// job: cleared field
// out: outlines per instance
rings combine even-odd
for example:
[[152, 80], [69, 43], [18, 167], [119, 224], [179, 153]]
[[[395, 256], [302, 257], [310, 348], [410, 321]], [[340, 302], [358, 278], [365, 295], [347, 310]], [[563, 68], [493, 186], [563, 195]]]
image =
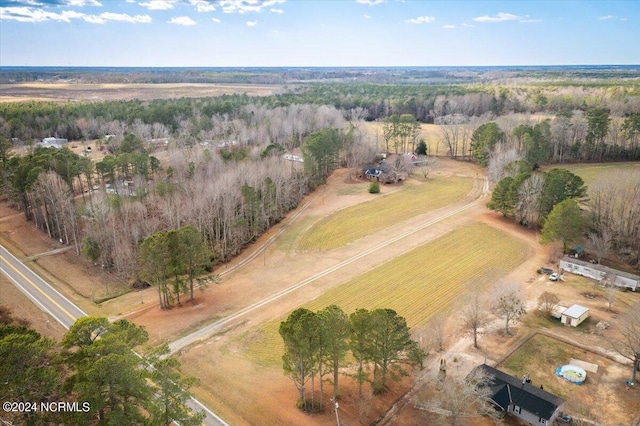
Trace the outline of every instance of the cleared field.
[[339, 211], [323, 219], [312, 226], [301, 238], [297, 248], [301, 250], [328, 250], [342, 246], [393, 224], [404, 221], [416, 216], [459, 201], [471, 190], [473, 183], [472, 179], [460, 178], [446, 178], [442, 177], [417, 185], [407, 185], [399, 192], [383, 196], [366, 203], [362, 203]]
[[0, 84], [0, 102], [18, 102], [34, 100], [41, 101], [63, 101], [74, 100], [91, 102], [96, 101], [124, 100], [139, 99], [145, 100], [187, 97], [204, 97], [246, 93], [251, 96], [268, 96], [279, 90], [278, 86], [262, 85], [205, 84], [187, 83], [161, 84], [96, 84], [50, 83], [25, 83], [21, 84]]
[[[487, 225], [477, 224], [458, 229], [430, 243], [413, 250], [331, 290], [304, 306], [315, 311], [332, 304], [340, 306], [348, 314], [359, 308], [373, 309], [390, 307], [406, 318], [410, 327], [425, 325], [435, 313], [448, 310], [455, 299], [464, 293], [466, 286], [472, 283], [479, 283], [489, 286], [525, 260], [529, 254], [525, 244]], [[247, 353], [258, 363], [264, 365], [276, 365], [281, 362], [282, 344], [278, 333], [279, 321], [273, 321], [243, 336]]]
[[574, 173], [582, 178], [587, 186], [592, 185], [600, 181], [604, 181], [611, 175], [617, 175], [621, 172], [626, 172], [633, 173], [634, 176], [640, 176], [640, 162], [628, 162], [626, 163], [585, 164], [558, 164], [551, 166], [546, 166], [543, 170], [547, 171], [553, 168], [564, 168]]
[[[429, 155], [434, 155], [443, 156], [447, 154], [447, 150], [442, 142], [442, 135], [441, 130], [442, 126], [434, 124], [420, 124], [420, 135], [418, 139], [423, 138], [427, 146]], [[383, 134], [383, 127], [384, 123], [380, 122], [367, 122], [363, 124], [371, 136], [372, 141], [376, 141], [377, 149], [382, 153], [385, 149], [385, 144]], [[392, 147], [389, 151], [393, 151]]]

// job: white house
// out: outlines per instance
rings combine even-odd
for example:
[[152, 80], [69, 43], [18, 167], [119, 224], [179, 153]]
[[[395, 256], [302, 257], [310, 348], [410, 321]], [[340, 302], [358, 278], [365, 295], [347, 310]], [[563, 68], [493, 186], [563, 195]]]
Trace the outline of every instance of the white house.
[[640, 276], [610, 268], [605, 266], [582, 261], [566, 256], [560, 262], [560, 269], [575, 274], [580, 275], [600, 281], [606, 278], [611, 280], [612, 284], [618, 287], [627, 288], [633, 291], [637, 291], [640, 286]]
[[585, 320], [589, 317], [589, 309], [579, 305], [575, 304], [570, 307], [562, 312], [561, 317], [561, 323], [569, 326], [576, 327]]

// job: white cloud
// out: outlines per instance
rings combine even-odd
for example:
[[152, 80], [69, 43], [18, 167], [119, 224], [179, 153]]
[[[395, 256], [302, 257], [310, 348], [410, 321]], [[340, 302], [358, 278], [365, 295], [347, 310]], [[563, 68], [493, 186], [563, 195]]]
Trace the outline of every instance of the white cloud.
[[283, 14], [284, 12], [284, 10], [282, 9], [273, 8], [271, 9], [270, 10], [271, 13], [279, 14]]
[[175, 1], [173, 0], [150, 0], [145, 3], [139, 3], [140, 6], [148, 8], [150, 10], [168, 10], [173, 9]]
[[628, 18], [624, 17], [620, 18], [620, 21], [628, 21]]
[[473, 18], [474, 21], [479, 22], [491, 22], [489, 23], [512, 21], [517, 21], [520, 23], [538, 23], [543, 21], [539, 19], [532, 19], [529, 15], [521, 16], [508, 13], [501, 12], [493, 16], [485, 15]]
[[502, 22], [507, 21], [520, 20], [521, 18], [520, 16], [508, 13], [501, 12], [494, 16], [485, 15], [473, 18], [474, 21], [481, 22]]
[[380, 4], [385, 2], [387, 0], [356, 0], [357, 3], [364, 4], [372, 6]]
[[180, 17], [172, 17], [171, 20], [167, 21], [168, 23], [173, 24], [185, 26], [192, 26], [196, 25], [196, 22], [191, 19], [190, 17], [186, 16], [182, 16]]
[[474, 26], [473, 25], [466, 23], [462, 23], [461, 26], [464, 27], [470, 28]]
[[407, 23], [414, 24], [419, 24], [430, 23], [436, 20], [434, 19], [436, 18], [429, 16], [421, 16], [419, 17], [410, 19], [406, 21]]
[[153, 21], [149, 15], [139, 15], [131, 16], [126, 14], [122, 14], [109, 12], [106, 12], [99, 15], [100, 18], [106, 20], [126, 22], [133, 23], [150, 23]]
[[455, 25], [447, 24], [442, 26], [443, 29], [453, 29], [457, 27]]
[[202, 0], [189, 0], [190, 5], [194, 6], [198, 12], [212, 12], [216, 10], [216, 8], [215, 4], [208, 2], [210, 1]]
[[268, 9], [278, 4], [285, 3], [286, 0], [219, 0], [218, 3], [224, 13], [236, 13], [243, 14], [253, 12], [259, 13], [266, 9]]
[[79, 7], [90, 6], [102, 7], [103, 5], [99, 1], [95, 0], [67, 0], [66, 5], [71, 6]]
[[212, 21], [217, 24], [222, 22], [221, 21], [221, 20], [217, 18], [212, 18]]
[[246, 25], [250, 27], [254, 27], [258, 25], [258, 21], [248, 21], [247, 20]]
[[147, 15], [137, 15], [133, 16], [126, 14], [122, 14], [107, 12], [97, 15], [92, 15], [74, 11], [63, 11], [60, 13], [50, 12], [40, 9], [25, 7], [9, 7], [5, 8], [0, 8], [0, 20], [14, 20], [20, 22], [37, 22], [54, 21], [70, 23], [73, 20], [80, 20], [94, 24], [103, 24], [109, 21], [113, 21], [133, 23], [149, 23], [153, 20]]
[[610, 20], [615, 18], [617, 16], [611, 15], [604, 15], [606, 16], [601, 16], [597, 19], [600, 20]]

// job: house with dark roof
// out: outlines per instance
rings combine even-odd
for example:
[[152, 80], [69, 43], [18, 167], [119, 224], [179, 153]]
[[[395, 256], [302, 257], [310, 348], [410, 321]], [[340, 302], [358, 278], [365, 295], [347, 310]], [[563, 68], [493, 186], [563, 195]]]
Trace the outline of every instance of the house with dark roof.
[[561, 398], [550, 393], [531, 383], [527, 376], [521, 380], [485, 364], [482, 364], [474, 369], [468, 377], [483, 375], [487, 377], [486, 385], [490, 390], [490, 397], [495, 407], [526, 422], [531, 425], [553, 425], [565, 407], [565, 401]]

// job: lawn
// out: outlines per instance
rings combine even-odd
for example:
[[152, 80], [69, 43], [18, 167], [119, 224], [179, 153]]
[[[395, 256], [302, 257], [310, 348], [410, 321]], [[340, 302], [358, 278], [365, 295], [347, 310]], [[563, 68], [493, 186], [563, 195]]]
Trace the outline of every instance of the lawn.
[[[408, 325], [412, 327], [425, 325], [435, 313], [449, 310], [456, 299], [464, 292], [467, 284], [480, 283], [489, 287], [525, 260], [529, 255], [527, 247], [520, 241], [486, 225], [476, 224], [459, 228], [432, 242], [415, 249], [331, 290], [304, 306], [315, 311], [332, 304], [338, 305], [348, 314], [359, 308], [373, 309], [380, 308], [391, 308], [407, 319]], [[282, 345], [278, 332], [279, 323], [283, 319], [266, 324], [244, 335], [246, 350], [255, 361], [263, 365], [275, 365], [281, 363]]]
[[473, 181], [467, 178], [459, 178], [439, 177], [417, 185], [406, 185], [398, 192], [376, 198], [371, 201], [341, 210], [323, 219], [315, 224], [303, 235], [298, 244], [298, 249], [307, 251], [314, 250], [330, 250], [344, 245], [391, 225], [451, 204], [461, 200], [472, 189]]

